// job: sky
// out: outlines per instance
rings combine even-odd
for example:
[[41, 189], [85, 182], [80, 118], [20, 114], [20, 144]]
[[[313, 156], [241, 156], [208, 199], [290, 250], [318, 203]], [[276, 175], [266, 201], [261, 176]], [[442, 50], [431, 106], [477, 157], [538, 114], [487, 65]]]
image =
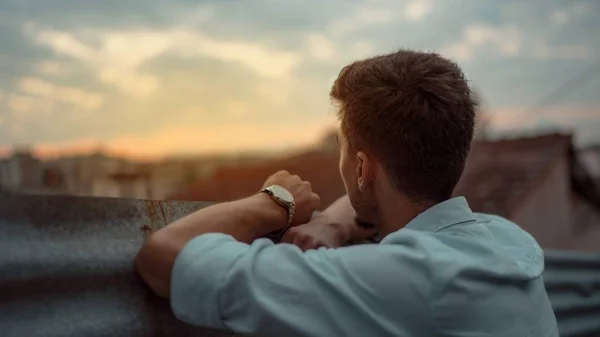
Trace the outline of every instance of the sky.
[[544, 132], [557, 128], [572, 130], [579, 146], [600, 142], [600, 21], [599, 1], [437, 0], [330, 0], [326, 1], [268, 0], [241, 1], [227, 0], [199, 1], [185, 0], [0, 0], [0, 146], [7, 148], [15, 144], [33, 144], [43, 156], [99, 148], [141, 157], [157, 157], [169, 154], [213, 153], [282, 148], [312, 144], [337, 122], [327, 94], [341, 67], [355, 60], [403, 48], [436, 51], [458, 62], [481, 97], [495, 133]]

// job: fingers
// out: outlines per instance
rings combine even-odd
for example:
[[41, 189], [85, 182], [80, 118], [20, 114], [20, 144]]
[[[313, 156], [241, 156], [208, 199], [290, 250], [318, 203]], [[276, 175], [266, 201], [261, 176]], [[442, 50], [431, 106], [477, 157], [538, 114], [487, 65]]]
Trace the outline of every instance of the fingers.
[[315, 209], [319, 207], [321, 202], [319, 196], [313, 192], [311, 183], [303, 180], [299, 175], [291, 174], [286, 170], [281, 170], [276, 172], [267, 179], [262, 187], [267, 187], [271, 185], [278, 185], [290, 192], [295, 201], [296, 206], [294, 218], [292, 220], [291, 225], [295, 226], [309, 221]]
[[295, 234], [294, 227], [292, 227], [287, 230], [281, 238], [280, 241], [282, 243], [293, 243], [293, 242], [295, 238]]
[[312, 205], [315, 209], [319, 207], [321, 202], [319, 195], [313, 192], [311, 198]]
[[323, 242], [310, 237], [302, 236], [297, 236], [292, 243], [293, 244], [299, 247], [301, 250], [305, 251], [313, 249], [317, 249], [321, 247], [325, 247], [327, 245]]
[[290, 174], [287, 170], [279, 170], [281, 171], [277, 171], [273, 176], [275, 177], [282, 178], [288, 178], [292, 180], [293, 181], [301, 181], [301, 177], [300, 179], [299, 175], [294, 175]]
[[288, 185], [287, 187], [294, 185], [302, 184], [303, 182], [301, 178], [297, 175], [292, 175], [286, 170], [280, 170], [269, 176], [266, 180], [264, 186], [267, 186], [273, 184], [281, 184]]
[[299, 247], [302, 251], [306, 251], [312, 249], [317, 249], [321, 247], [328, 246], [324, 242], [316, 239], [308, 235], [303, 234], [298, 232], [295, 228], [291, 228], [282, 236], [280, 243], [287, 243], [295, 245]]
[[309, 237], [305, 236], [296, 236], [293, 241], [292, 243], [297, 246], [299, 247], [304, 251], [305, 251], [310, 248], [311, 242], [312, 241]]
[[305, 250], [305, 248], [308, 244], [310, 240], [308, 236], [300, 234], [294, 227], [292, 227], [285, 232], [280, 241], [282, 243], [290, 243], [295, 245], [299, 247], [303, 250]]

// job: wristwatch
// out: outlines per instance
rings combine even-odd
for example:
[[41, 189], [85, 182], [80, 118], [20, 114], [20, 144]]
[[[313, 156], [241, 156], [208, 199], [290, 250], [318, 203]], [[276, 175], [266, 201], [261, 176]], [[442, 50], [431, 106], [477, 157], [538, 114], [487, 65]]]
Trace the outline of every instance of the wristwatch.
[[293, 195], [286, 189], [278, 185], [272, 185], [264, 188], [259, 192], [265, 193], [271, 197], [277, 204], [285, 208], [288, 212], [287, 222], [284, 228], [278, 231], [273, 232], [268, 235], [271, 238], [277, 238], [285, 232], [289, 227], [294, 216], [295, 208], [295, 201]]

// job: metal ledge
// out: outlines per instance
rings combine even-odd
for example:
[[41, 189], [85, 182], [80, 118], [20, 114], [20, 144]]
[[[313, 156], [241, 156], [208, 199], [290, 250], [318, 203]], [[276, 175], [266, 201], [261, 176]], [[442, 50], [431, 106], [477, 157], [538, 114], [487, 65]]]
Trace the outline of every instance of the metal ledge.
[[[155, 229], [209, 204], [196, 202], [155, 201], [55, 196], [35, 196], [11, 194], [0, 194], [0, 335], [4, 337], [41, 336], [50, 337], [141, 336], [232, 336], [232, 333], [191, 327], [174, 319], [167, 302], [151, 294], [134, 272], [133, 261], [150, 227]], [[562, 337], [600, 336], [600, 255], [588, 255], [571, 252], [548, 251], [546, 255], [545, 282], [559, 322]]]

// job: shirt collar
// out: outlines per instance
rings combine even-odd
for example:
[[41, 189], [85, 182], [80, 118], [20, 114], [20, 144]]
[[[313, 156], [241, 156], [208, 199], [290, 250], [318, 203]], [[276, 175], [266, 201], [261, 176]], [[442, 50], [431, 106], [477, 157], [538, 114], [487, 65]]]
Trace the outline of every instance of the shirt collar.
[[[420, 214], [407, 224], [404, 228], [414, 230], [430, 232], [437, 232], [454, 225], [469, 222], [475, 221], [474, 215], [464, 197], [455, 197], [435, 205]], [[392, 236], [403, 229], [397, 231], [386, 236], [380, 243], [385, 243]]]

